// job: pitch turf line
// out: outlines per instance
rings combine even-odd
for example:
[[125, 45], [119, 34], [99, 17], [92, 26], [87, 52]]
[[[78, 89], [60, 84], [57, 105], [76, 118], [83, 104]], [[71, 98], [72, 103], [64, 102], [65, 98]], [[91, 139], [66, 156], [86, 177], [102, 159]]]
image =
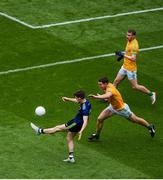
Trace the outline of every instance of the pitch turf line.
[[34, 29], [35, 27], [31, 25], [16, 18], [5, 13], [0, 12], [0, 15], [5, 17], [16, 22], [29, 28], [30, 28]]
[[[45, 64], [34, 66], [21, 68], [8, 70], [6, 71], [2, 71], [1, 70], [0, 75], [4, 75], [14, 73], [20, 72], [27, 71], [35, 69], [47, 68], [50, 67], [63, 64], [69, 64], [79, 62], [85, 61], [98, 59], [103, 58], [110, 57], [115, 55], [115, 53], [109, 53], [111, 54], [106, 54], [94, 56], [92, 56], [81, 58], [70, 60], [60, 61], [52, 63]], [[145, 48], [140, 49], [141, 52], [145, 51], [156, 50], [154, 49], [159, 49], [163, 48], [163, 45], [161, 45], [153, 47]]]
[[48, 25], [35, 26], [35, 29], [39, 29], [46, 28], [50, 27], [59, 26], [65, 25], [78, 23], [92, 21], [98, 20], [111, 18], [125, 16], [134, 14], [138, 14], [150, 12], [159, 11], [163, 10], [163, 7], [159, 7], [161, 8], [150, 9], [135, 11], [134, 11], [123, 13], [112, 15], [101, 16], [89, 18], [81, 19], [77, 20], [67, 21], [58, 23], [46, 24]]
[[2, 12], [0, 12], [0, 15], [12, 20], [29, 28], [36, 29], [40, 29], [52, 27], [65, 25], [79, 23], [93, 21], [98, 20], [111, 18], [125, 16], [129, 15], [145, 13], [150, 12], [160, 11], [163, 10], [163, 7], [159, 7], [159, 8], [148, 9], [135, 11], [125, 12], [127, 13], [121, 13], [113, 15], [99, 16], [97, 17], [85, 18], [77, 20], [68, 21], [57, 23], [48, 24], [44, 25], [37, 26], [31, 25], [18, 19], [19, 18], [14, 17]]

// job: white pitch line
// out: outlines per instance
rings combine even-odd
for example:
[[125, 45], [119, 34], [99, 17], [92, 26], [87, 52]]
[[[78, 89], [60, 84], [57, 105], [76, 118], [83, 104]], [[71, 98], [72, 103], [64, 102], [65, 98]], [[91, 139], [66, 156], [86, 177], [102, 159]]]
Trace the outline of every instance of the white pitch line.
[[5, 13], [0, 12], [0, 15], [5, 17], [16, 22], [25, 26], [29, 28], [35, 29], [35, 27], [31, 25], [16, 18]]
[[64, 22], [48, 24], [36, 26], [32, 25], [29, 24], [20, 20], [5, 13], [0, 12], [0, 15], [12, 20], [21, 24], [27, 27], [34, 29], [40, 29], [52, 27], [56, 26], [60, 26], [65, 25], [72, 24], [85, 22], [98, 20], [111, 18], [125, 16], [135, 14], [139, 14], [143, 13], [159, 11], [163, 10], [163, 7], [159, 7], [159, 8], [148, 9], [135, 11], [128, 12], [116, 14], [114, 15], [99, 16], [97, 17], [85, 18], [77, 20], [66, 21]]
[[98, 20], [111, 18], [125, 16], [134, 14], [138, 14], [150, 12], [159, 11], [163, 10], [163, 7], [158, 8], [148, 9], [144, 10], [134, 11], [123, 13], [121, 13], [113, 15], [100, 16], [96, 17], [87, 18], [76, 20], [62, 22], [58, 23], [54, 23], [45, 25], [35, 26], [35, 29], [39, 29], [46, 28], [50, 27], [59, 26], [70, 24], [72, 24], [84, 22], [93, 21]]
[[[45, 64], [34, 66], [21, 68], [4, 71], [2, 71], [1, 70], [0, 75], [4, 75], [14, 73], [20, 72], [27, 71], [35, 69], [47, 68], [50, 67], [63, 64], [69, 64], [79, 62], [91, 60], [103, 58], [110, 57], [115, 55], [115, 53], [109, 53], [111, 54], [106, 54], [94, 56], [87, 57], [81, 58], [70, 60], [60, 61], [52, 63]], [[140, 49], [140, 51], [148, 51], [152, 50], [159, 49], [163, 48], [163, 45], [161, 45], [153, 47], [145, 48]]]

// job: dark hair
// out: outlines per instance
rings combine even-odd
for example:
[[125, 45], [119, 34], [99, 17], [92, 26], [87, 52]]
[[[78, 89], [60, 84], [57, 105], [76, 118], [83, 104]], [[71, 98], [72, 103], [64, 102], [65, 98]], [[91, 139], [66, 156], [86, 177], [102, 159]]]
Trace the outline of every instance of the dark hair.
[[109, 83], [109, 81], [107, 77], [103, 77], [99, 79], [98, 82], [102, 82], [104, 84], [105, 83]]
[[73, 95], [78, 98], [84, 99], [85, 97], [85, 92], [83, 90], [80, 90], [76, 91]]
[[136, 35], [136, 31], [134, 29], [130, 29], [129, 28], [128, 33], [132, 33], [132, 35]]

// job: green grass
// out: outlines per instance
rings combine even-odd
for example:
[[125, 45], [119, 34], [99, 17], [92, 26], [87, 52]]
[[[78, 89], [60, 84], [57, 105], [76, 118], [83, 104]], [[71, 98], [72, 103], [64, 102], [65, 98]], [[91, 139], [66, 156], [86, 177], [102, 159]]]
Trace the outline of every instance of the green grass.
[[[163, 81], [163, 60], [162, 62], [163, 53], [162, 49], [139, 53], [138, 66], [138, 79], [140, 83], [157, 92], [158, 98], [155, 105], [151, 107], [149, 97], [137, 92], [133, 91], [127, 79], [121, 84], [119, 88], [125, 100], [130, 106], [132, 111], [148, 120], [154, 123], [157, 129], [157, 133], [155, 138], [151, 139], [146, 129], [137, 125], [133, 124], [122, 118], [116, 116], [106, 121], [101, 136], [100, 142], [96, 143], [91, 143], [87, 141], [87, 137], [95, 130], [96, 119], [101, 110], [106, 107], [106, 104], [98, 101], [91, 101], [92, 105], [92, 112], [88, 128], [86, 129], [80, 142], [75, 139], [75, 150], [76, 164], [65, 164], [61, 161], [67, 156], [66, 134], [62, 133], [51, 136], [36, 136], [30, 128], [29, 123], [32, 121], [43, 127], [50, 127], [59, 124], [64, 123], [73, 117], [79, 107], [74, 104], [61, 102], [61, 96], [72, 96], [73, 92], [79, 89], [84, 89], [88, 94], [93, 93], [100, 92], [97, 85], [97, 81], [100, 76], [107, 75], [112, 82], [122, 64], [116, 62], [114, 57], [103, 58], [92, 61], [61, 65], [56, 66], [43, 69], [37, 69], [29, 71], [13, 73], [5, 75], [0, 75], [0, 92], [1, 96], [0, 105], [0, 158], [1, 162], [0, 171], [0, 178], [95, 178], [163, 178], [162, 166], [163, 136], [163, 123], [161, 119], [163, 115], [162, 101], [163, 97], [162, 89]], [[0, 25], [1, 29], [0, 34], [1, 39], [0, 44], [0, 71], [44, 64], [113, 52], [118, 49], [123, 50], [126, 42], [125, 37], [125, 32], [130, 26], [137, 30], [141, 48], [155, 46], [163, 44], [163, 26], [161, 22], [163, 16], [162, 11], [156, 12], [83, 23], [39, 30], [32, 30], [10, 20], [0, 16]], [[0, 3], [0, 11], [5, 12], [29, 23], [37, 25], [83, 18], [99, 16], [109, 14], [114, 14], [127, 11], [160, 7], [163, 5], [162, 0], [152, 1], [120, 1], [117, 6], [117, 1], [58, 1], [24, 0], [20, 1], [2, 0]], [[44, 105], [47, 111], [46, 116], [39, 118], [34, 115], [34, 108], [39, 105]]]
[[84, 1], [76, 0], [67, 1], [65, 0], [45, 0], [47, 1], [39, 0], [23, 0], [19, 1], [7, 0], [1, 0], [0, 7], [0, 11], [8, 13], [9, 15], [13, 15], [26, 22], [34, 25], [47, 24], [54, 22], [60, 22], [70, 20], [100, 16], [121, 13], [131, 11], [141, 10], [146, 9], [150, 9], [160, 7], [163, 5], [163, 2], [160, 0], [154, 0], [156, 1], [148, 0], [149, 1], [143, 0], [137, 0], [136, 2], [133, 0], [122, 1], [116, 0], [100, 0], [102, 1], [94, 0], [82, 0]]

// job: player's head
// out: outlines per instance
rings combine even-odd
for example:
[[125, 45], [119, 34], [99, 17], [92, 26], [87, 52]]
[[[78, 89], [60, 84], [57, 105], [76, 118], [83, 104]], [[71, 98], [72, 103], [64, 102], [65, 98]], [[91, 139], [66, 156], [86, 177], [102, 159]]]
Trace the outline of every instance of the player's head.
[[83, 90], [79, 90], [75, 92], [74, 95], [74, 96], [79, 103], [83, 101], [84, 98], [85, 100], [85, 92]]
[[107, 86], [109, 82], [108, 78], [107, 77], [103, 77], [99, 79], [98, 82], [99, 87], [103, 90], [106, 90]]
[[134, 39], [136, 35], [136, 31], [134, 29], [130, 29], [127, 31], [127, 35], [126, 36], [129, 41], [133, 40]]

